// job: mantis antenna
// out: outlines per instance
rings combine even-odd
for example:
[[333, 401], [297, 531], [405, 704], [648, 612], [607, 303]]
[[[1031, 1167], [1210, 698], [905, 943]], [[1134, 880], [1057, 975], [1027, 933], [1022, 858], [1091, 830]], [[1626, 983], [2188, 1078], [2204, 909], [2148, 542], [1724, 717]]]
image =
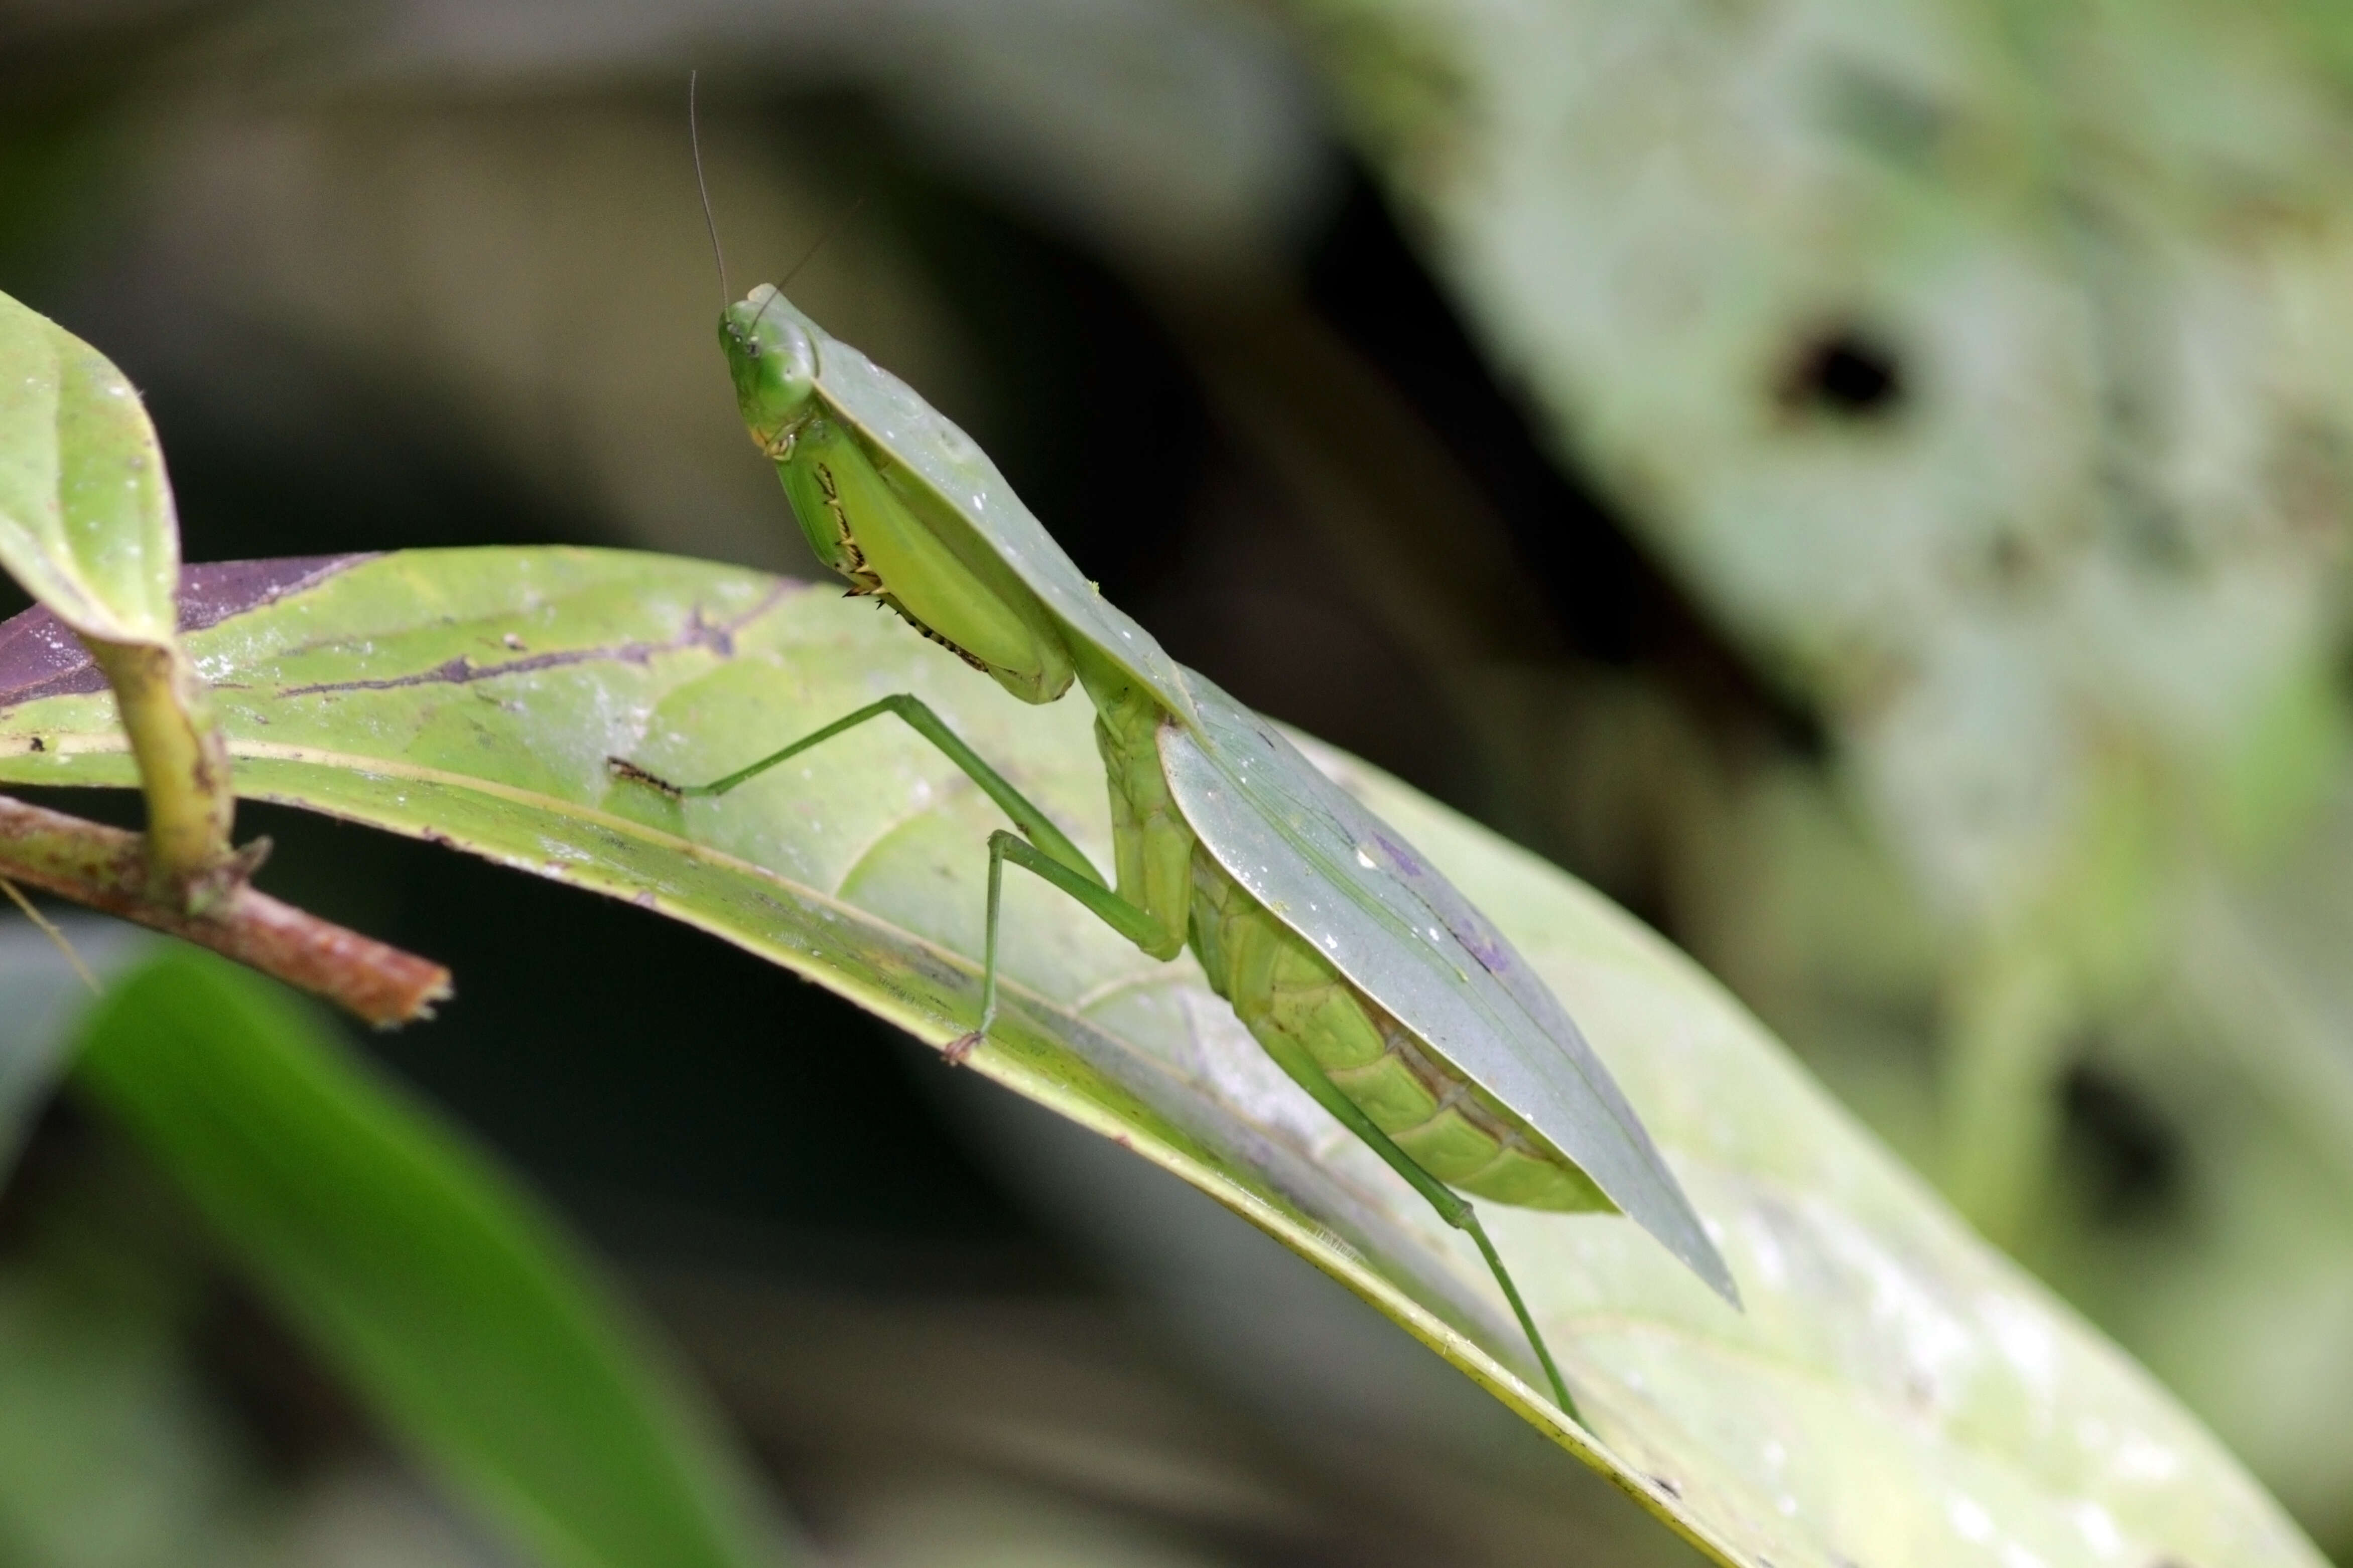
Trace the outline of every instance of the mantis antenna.
[[809, 261], [845, 227], [865, 204], [866, 195], [861, 194], [818, 237], [784, 276], [747, 331], [747, 335], [754, 335], [767, 310], [784, 296], [783, 290]]
[[[697, 89], [699, 72], [691, 68], [689, 83], [689, 112], [690, 140], [702, 206], [722, 286], [723, 312], [733, 302], [733, 294], [728, 285], [723, 248], [717, 231], [700, 147]], [[865, 204], [866, 195], [862, 193], [818, 238], [785, 275], [768, 303], [772, 304], [810, 260], [845, 227]], [[753, 328], [755, 332], [759, 322], [755, 318]]]
[[835, 219], [785, 275], [776, 287], [780, 291], [788, 286], [800, 271], [829, 243], [842, 231], [866, 203], [867, 194], [860, 194], [839, 217]]
[[700, 147], [696, 95], [698, 72], [690, 70], [689, 99], [690, 139], [701, 202], [722, 286], [723, 311], [732, 300], [732, 294], [728, 286], [723, 249], [717, 232]]

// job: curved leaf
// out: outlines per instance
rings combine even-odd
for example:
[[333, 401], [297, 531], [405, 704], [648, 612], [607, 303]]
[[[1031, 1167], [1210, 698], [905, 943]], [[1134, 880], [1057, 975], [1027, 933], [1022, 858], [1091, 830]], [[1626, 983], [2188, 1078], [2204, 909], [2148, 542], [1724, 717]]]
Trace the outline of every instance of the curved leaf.
[[[1520, 1342], [1475, 1254], [1268, 1063], [1188, 961], [1155, 964], [1041, 887], [1008, 885], [1007, 1013], [972, 1067], [1129, 1147], [1219, 1198], [1371, 1300], [1723, 1562], [1795, 1564], [2317, 1563], [2279, 1510], [2149, 1378], [1967, 1230], [1803, 1076], [1760, 1026], [1686, 960], [1574, 880], [1357, 763], [1317, 747], [1313, 753], [1481, 905], [1576, 1015], [1662, 1146], [1740, 1280], [1749, 1310], [1737, 1314], [1620, 1217], [1483, 1210], [1593, 1426], [1567, 1425], [1522, 1380]], [[711, 776], [886, 692], [916, 692], [1100, 857], [1109, 836], [1103, 780], [1081, 704], [1030, 709], [859, 603], [743, 571], [610, 552], [424, 552], [353, 562], [248, 614], [223, 613], [188, 643], [216, 679], [244, 791], [424, 837], [663, 910], [795, 968], [936, 1045], [964, 1032], [976, 1012], [987, 802], [914, 737], [868, 726], [719, 801], [673, 802], [610, 778], [603, 759], [619, 752], [674, 777]], [[103, 699], [71, 691], [13, 698], [0, 660], [0, 777], [41, 784], [130, 782]]]

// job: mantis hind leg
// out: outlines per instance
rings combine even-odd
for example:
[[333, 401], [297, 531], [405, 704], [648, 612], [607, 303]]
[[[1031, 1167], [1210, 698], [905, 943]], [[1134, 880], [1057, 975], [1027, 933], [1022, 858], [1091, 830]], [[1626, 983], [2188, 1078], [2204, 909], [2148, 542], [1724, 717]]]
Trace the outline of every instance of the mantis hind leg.
[[1423, 1168], [1330, 1079], [1303, 1047], [1271, 1029], [1257, 1037], [1284, 1071], [1421, 1194], [1450, 1226], [1468, 1232], [1489, 1267], [1544, 1371], [1560, 1410], [1575, 1421], [1582, 1419], [1545, 1341], [1472, 1205]]

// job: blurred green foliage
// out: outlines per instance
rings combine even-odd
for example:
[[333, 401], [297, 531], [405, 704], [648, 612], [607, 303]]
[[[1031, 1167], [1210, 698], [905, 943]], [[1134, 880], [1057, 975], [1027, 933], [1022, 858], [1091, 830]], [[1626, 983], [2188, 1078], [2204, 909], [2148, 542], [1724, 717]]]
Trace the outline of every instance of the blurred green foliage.
[[79, 1087], [133, 1138], [284, 1315], [400, 1438], [541, 1562], [575, 1568], [686, 1563], [737, 1568], [785, 1559], [730, 1451], [560, 1234], [445, 1128], [359, 1069], [269, 985], [209, 957], [173, 952], [115, 982], [85, 1026], [75, 1067]]
[[[0, 1274], [0, 1384], [10, 1391], [0, 1432], [0, 1537], [14, 1562], [90, 1564], [341, 1560], [290, 1507], [262, 1453], [242, 1441], [174, 1349], [177, 1334], [205, 1310], [204, 1258], [216, 1248], [400, 1446], [441, 1476], [533, 1561], [607, 1568], [651, 1563], [769, 1563], [790, 1560], [733, 1455], [656, 1351], [558, 1230], [452, 1131], [353, 1061], [272, 986], [206, 955], [168, 948], [123, 964], [93, 1006], [73, 1007], [79, 980], [55, 952], [16, 938], [0, 957], [12, 1002], [6, 1054], [12, 1112], [38, 1100], [44, 1076], [71, 1068], [79, 1094], [140, 1152], [138, 1167], [108, 1155], [64, 1180], [38, 1164], [16, 1184], [35, 1189]], [[113, 932], [80, 920], [73, 931], [96, 954], [124, 946]], [[204, 1235], [173, 1234], [185, 1213]]]

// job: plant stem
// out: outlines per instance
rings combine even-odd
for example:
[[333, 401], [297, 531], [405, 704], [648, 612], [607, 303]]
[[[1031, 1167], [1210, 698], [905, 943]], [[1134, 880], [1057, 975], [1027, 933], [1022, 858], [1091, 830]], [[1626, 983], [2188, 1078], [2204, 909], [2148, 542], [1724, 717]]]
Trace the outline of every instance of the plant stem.
[[200, 913], [187, 913], [182, 892], [155, 885], [145, 837], [0, 796], [0, 875], [188, 941], [331, 1001], [380, 1027], [429, 1016], [431, 1005], [451, 994], [449, 972], [437, 963], [327, 921], [256, 890], [239, 876], [220, 887]]
[[226, 743], [212, 720], [203, 682], [178, 647], [110, 642], [84, 636], [83, 640], [115, 692], [118, 712], [137, 763], [147, 808], [146, 847], [157, 898], [174, 898], [189, 914], [205, 913], [212, 900], [240, 882], [232, 870], [227, 873], [235, 806]]

